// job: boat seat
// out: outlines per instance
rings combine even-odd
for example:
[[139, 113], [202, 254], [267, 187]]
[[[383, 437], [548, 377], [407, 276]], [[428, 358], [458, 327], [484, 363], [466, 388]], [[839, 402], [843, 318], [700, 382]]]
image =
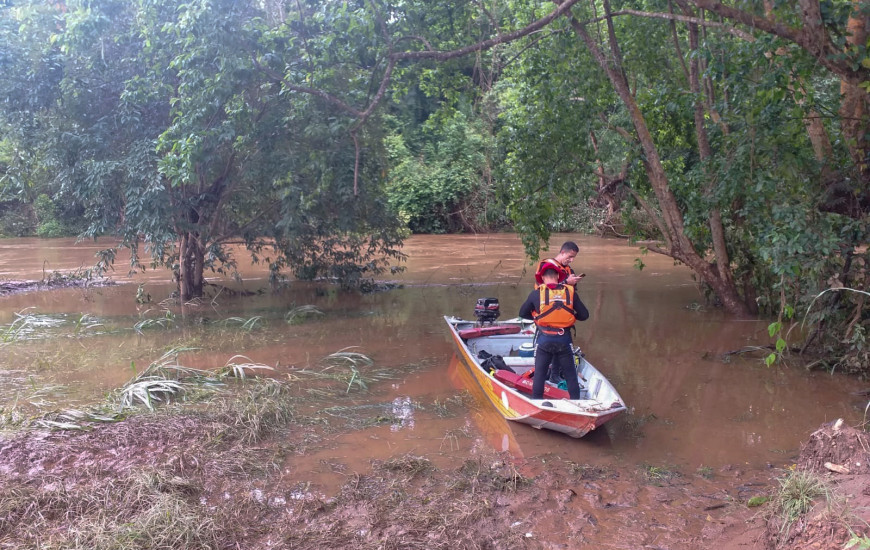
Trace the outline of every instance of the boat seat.
[[534, 358], [526, 357], [521, 357], [507, 356], [502, 358], [504, 359], [506, 365], [512, 368], [517, 367], [526, 367], [530, 368], [534, 366]]

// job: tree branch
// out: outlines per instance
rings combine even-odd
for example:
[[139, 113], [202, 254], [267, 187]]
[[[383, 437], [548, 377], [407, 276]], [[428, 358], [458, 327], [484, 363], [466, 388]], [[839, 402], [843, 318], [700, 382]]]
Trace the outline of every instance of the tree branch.
[[[716, 22], [694, 17], [670, 13], [652, 12], [647, 12], [631, 9], [623, 9], [611, 13], [610, 16], [632, 15], [640, 17], [655, 18], [690, 23], [694, 23], [702, 26], [720, 28], [733, 35], [753, 43], [756, 39], [751, 34], [731, 26]], [[584, 25], [604, 20], [608, 17], [605, 15], [581, 22]]]
[[[851, 59], [838, 59], [839, 52], [832, 45], [826, 34], [820, 37], [817, 23], [812, 23], [808, 29], [797, 29], [786, 26], [776, 21], [763, 17], [754, 15], [729, 6], [723, 5], [717, 0], [690, 0], [697, 6], [717, 14], [727, 19], [741, 23], [749, 27], [761, 30], [792, 42], [805, 49], [817, 59], [820, 64], [849, 82], [856, 85], [862, 81], [870, 79], [870, 70], [863, 68], [853, 69]], [[802, 19], [806, 23], [808, 17], [807, 13], [802, 13]], [[801, 0], [801, 8], [805, 7], [806, 1]]]
[[639, 143], [638, 139], [627, 130], [619, 126], [613, 124], [605, 117], [604, 113], [599, 113], [599, 118], [610, 128], [616, 132], [627, 141], [630, 143], [637, 144]]
[[391, 58], [397, 60], [417, 60], [428, 59], [443, 61], [461, 57], [474, 52], [487, 50], [496, 45], [515, 41], [545, 27], [557, 18], [567, 13], [580, 0], [565, 0], [551, 13], [531, 23], [522, 29], [473, 44], [456, 50], [446, 51], [432, 51], [398, 52], [391, 54]]

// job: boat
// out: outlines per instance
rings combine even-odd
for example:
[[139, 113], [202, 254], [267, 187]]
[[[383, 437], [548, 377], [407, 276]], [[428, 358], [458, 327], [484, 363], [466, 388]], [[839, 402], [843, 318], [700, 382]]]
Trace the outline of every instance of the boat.
[[543, 399], [533, 399], [531, 393], [534, 358], [529, 351], [533, 349], [536, 327], [532, 321], [519, 318], [497, 321], [490, 317], [486, 320], [466, 320], [451, 316], [445, 316], [460, 361], [491, 404], [508, 420], [529, 425], [535, 428], [553, 430], [579, 439], [626, 411], [626, 405], [616, 390], [603, 374], [592, 365], [578, 349], [574, 352], [581, 392], [580, 399], [570, 400], [568, 392], [547, 381]]

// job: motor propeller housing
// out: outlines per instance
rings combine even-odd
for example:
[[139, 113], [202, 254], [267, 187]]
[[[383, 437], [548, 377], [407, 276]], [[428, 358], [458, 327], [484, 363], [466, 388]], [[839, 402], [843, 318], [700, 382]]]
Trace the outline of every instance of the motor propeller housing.
[[474, 313], [475, 316], [480, 323], [493, 323], [500, 315], [499, 303], [497, 298], [479, 298], [475, 306]]

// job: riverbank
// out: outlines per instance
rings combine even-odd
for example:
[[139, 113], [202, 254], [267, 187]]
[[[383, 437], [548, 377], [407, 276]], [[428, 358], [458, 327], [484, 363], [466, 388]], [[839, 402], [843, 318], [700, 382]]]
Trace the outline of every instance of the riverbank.
[[[322, 405], [306, 396], [311, 386], [268, 379], [225, 380], [230, 391], [185, 399], [153, 411], [143, 408], [123, 413], [65, 413], [37, 419], [15, 418], [4, 412], [3, 426], [20, 426], [0, 438], [0, 548], [145, 548], [350, 549], [621, 548], [758, 550], [774, 548], [841, 548], [854, 533], [863, 534], [860, 522], [847, 522], [851, 512], [869, 505], [870, 465], [866, 435], [849, 427], [822, 427], [804, 444], [797, 469], [835, 480], [826, 483], [850, 503], [834, 515], [829, 512], [840, 497], [827, 497], [824, 509], [803, 515], [785, 531], [775, 506], [780, 480], [789, 470], [746, 470], [737, 465], [687, 472], [647, 466], [581, 464], [552, 454], [524, 460], [477, 444], [474, 433], [454, 434], [449, 464], [415, 453], [397, 453], [357, 471], [337, 458], [323, 462], [324, 472], [344, 480], [335, 490], [327, 491], [298, 467], [312, 455], [324, 454], [340, 435], [384, 420], [361, 417], [324, 415]], [[446, 415], [469, 415], [470, 400], [442, 403]], [[319, 381], [318, 392], [339, 392], [346, 380]], [[850, 474], [831, 474], [832, 460]], [[771, 499], [756, 509], [748, 504]]]
[[736, 511], [742, 518], [745, 501], [769, 488], [768, 473], [730, 469], [686, 475], [654, 469], [606, 468], [574, 463], [555, 456], [521, 461], [486, 449], [460, 451], [452, 467], [439, 467], [427, 457], [406, 454], [372, 462], [368, 471], [345, 471], [339, 462], [328, 465], [346, 480], [337, 492], [326, 495], [304, 478], [293, 475], [296, 460], [326, 443], [327, 433], [297, 420], [265, 427], [278, 417], [278, 402], [260, 403], [267, 437], [251, 442], [249, 427], [239, 423], [255, 391], [194, 411], [177, 410], [135, 415], [121, 422], [92, 425], [83, 430], [30, 430], [0, 439], [0, 542], [3, 548], [225, 548], [403, 548], [581, 548], [700, 548], [723, 532], [710, 526], [729, 526]]
[[12, 294], [16, 294], [39, 291], [72, 288], [82, 288], [103, 287], [117, 284], [109, 278], [93, 278], [82, 276], [75, 274], [66, 274], [54, 273], [40, 280], [14, 280], [0, 281], [0, 297]]

